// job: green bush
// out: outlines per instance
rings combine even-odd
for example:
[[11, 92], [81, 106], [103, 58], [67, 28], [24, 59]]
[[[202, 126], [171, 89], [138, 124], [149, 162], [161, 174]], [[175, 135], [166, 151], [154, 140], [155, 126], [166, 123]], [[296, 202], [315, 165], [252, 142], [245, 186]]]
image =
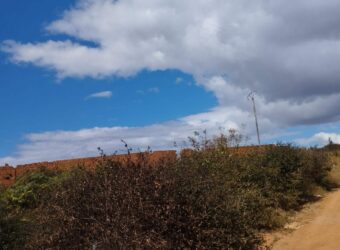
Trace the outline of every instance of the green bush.
[[46, 200], [49, 198], [46, 196], [53, 188], [53, 186], [63, 180], [67, 174], [65, 173], [61, 174], [60, 172], [46, 169], [47, 168], [42, 168], [23, 175], [16, 183], [6, 189], [1, 190], [0, 195], [0, 249], [22, 249], [29, 234], [34, 228], [34, 219], [31, 215], [32, 211], [35, 209]]
[[13, 208], [31, 208], [35, 207], [40, 200], [40, 195], [43, 190], [49, 187], [51, 180], [56, 174], [55, 172], [44, 168], [37, 171], [33, 171], [25, 175], [20, 178], [9, 188], [8, 188], [4, 194], [4, 200]]

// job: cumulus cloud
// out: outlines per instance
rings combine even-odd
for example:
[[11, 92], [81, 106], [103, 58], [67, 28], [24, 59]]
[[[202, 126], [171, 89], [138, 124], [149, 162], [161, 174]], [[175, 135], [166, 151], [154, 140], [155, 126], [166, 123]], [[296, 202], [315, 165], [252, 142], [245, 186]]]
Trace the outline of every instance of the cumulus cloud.
[[86, 97], [86, 99], [101, 98], [111, 98], [112, 96], [112, 92], [110, 91], [101, 91], [103, 92], [99, 92], [91, 94], [90, 95]]
[[[186, 117], [172, 122], [140, 128], [109, 128], [119, 134], [126, 130], [126, 136], [137, 131], [144, 135], [150, 135], [148, 142], [157, 143], [150, 138], [161, 138], [168, 141], [161, 133], [174, 131], [182, 135], [198, 127], [209, 130], [211, 124], [240, 124], [245, 121], [248, 125], [251, 112], [246, 97], [250, 91], [257, 90], [256, 101], [258, 106], [261, 129], [267, 134], [274, 129], [300, 125], [321, 124], [340, 120], [340, 72], [338, 68], [340, 64], [340, 32], [338, 26], [340, 22], [340, 0], [297, 0], [292, 3], [282, 0], [185, 0], [160, 1], [156, 0], [79, 0], [75, 6], [64, 12], [61, 18], [49, 24], [46, 29], [52, 36], [50, 40], [43, 42], [22, 43], [18, 41], [4, 41], [1, 49], [9, 54], [12, 61], [16, 63], [29, 63], [56, 71], [58, 78], [73, 77], [85, 77], [102, 78], [114, 75], [123, 77], [132, 76], [143, 70], [157, 70], [176, 69], [192, 75], [200, 86], [214, 93], [220, 105], [210, 112]], [[24, 158], [28, 145], [35, 147], [41, 144], [28, 137], [29, 144], [18, 147], [19, 158]], [[96, 142], [91, 139], [78, 148], [75, 152], [87, 152], [86, 146]], [[53, 40], [53, 33], [69, 36], [68, 40]], [[60, 135], [58, 131], [51, 134]], [[75, 135], [79, 132], [69, 132]], [[97, 131], [102, 129], [88, 130]]]
[[[335, 108], [340, 102], [340, 72], [338, 68], [340, 61], [340, 33], [338, 27], [340, 17], [337, 11], [340, 7], [340, 2], [336, 0], [296, 0], [292, 5], [283, 0], [270, 1], [256, 0], [209, 0], [167, 1], [147, 0], [143, 1], [131, 0], [80, 0], [74, 7], [64, 12], [61, 18], [49, 24], [45, 29], [52, 34], [64, 34], [77, 40], [49, 40], [45, 42], [24, 44], [14, 41], [7, 41], [3, 43], [2, 49], [10, 54], [12, 61], [20, 63], [30, 63], [56, 71], [59, 77], [83, 77], [87, 76], [97, 78], [115, 75], [124, 76], [133, 75], [144, 69], [153, 70], [176, 69], [192, 74], [202, 86], [213, 91], [218, 97], [222, 105], [233, 100], [230, 88], [238, 88], [242, 90], [256, 90], [270, 107], [263, 113], [279, 113], [274, 109], [285, 110], [286, 119], [284, 123], [299, 124], [320, 123], [339, 119], [339, 111]], [[223, 78], [229, 85], [211, 86], [210, 80], [215, 77]], [[295, 114], [307, 108], [307, 115], [300, 118]], [[313, 117], [311, 107], [325, 111], [322, 116], [316, 111]], [[93, 42], [93, 46], [83, 45], [82, 41]]]
[[[267, 100], [264, 95], [256, 94], [256, 103], [261, 121], [270, 120], [277, 127], [286, 127], [304, 124], [317, 124], [329, 122], [334, 122], [340, 120], [340, 109], [338, 108], [340, 104], [340, 93], [335, 93], [328, 95], [320, 95], [318, 96], [305, 98], [300, 100], [290, 99], [283, 99]], [[249, 106], [249, 101], [246, 97], [251, 92], [251, 88], [244, 88], [234, 85], [230, 82], [226, 81], [223, 77], [213, 77], [205, 82], [205, 88], [215, 94], [221, 106], [238, 108], [248, 112], [250, 111]]]
[[[19, 145], [16, 154], [8, 157], [0, 158], [0, 165], [7, 163], [16, 165], [24, 163], [73, 158], [98, 155], [97, 147], [101, 147], [105, 152], [109, 154], [118, 150], [119, 154], [123, 152], [124, 146], [121, 142], [122, 138], [135, 150], [145, 150], [149, 145], [153, 150], [166, 149], [174, 149], [174, 142], [183, 146], [182, 142], [187, 141], [187, 137], [193, 135], [195, 131], [202, 132], [202, 128], [206, 128], [210, 136], [220, 133], [220, 128], [230, 129], [229, 128], [241, 129], [240, 125], [230, 121], [235, 120], [246, 122], [249, 118], [247, 114], [241, 110], [231, 110], [227, 108], [216, 108], [209, 112], [190, 116], [160, 124], [142, 127], [122, 127], [100, 128], [85, 129], [77, 131], [59, 131], [30, 134], [26, 135], [26, 143]], [[251, 128], [248, 128], [249, 133], [252, 133]]]
[[330, 139], [333, 143], [340, 144], [340, 134], [334, 133], [332, 133], [320, 132], [308, 138], [301, 138], [296, 140], [297, 143], [304, 145], [308, 145], [315, 146], [315, 145], [322, 146], [327, 145], [329, 142]]

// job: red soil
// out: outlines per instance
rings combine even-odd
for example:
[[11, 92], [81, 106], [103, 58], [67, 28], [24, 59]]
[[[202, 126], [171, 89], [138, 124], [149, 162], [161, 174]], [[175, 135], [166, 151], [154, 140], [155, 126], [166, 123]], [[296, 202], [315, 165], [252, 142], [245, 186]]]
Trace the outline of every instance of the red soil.
[[[81, 166], [90, 169], [95, 169], [102, 157], [92, 157], [90, 158], [86, 158], [67, 160], [63, 160], [51, 162], [44, 162], [29, 164], [22, 165], [18, 165], [16, 168], [9, 166], [0, 167], [0, 185], [4, 186], [8, 186], [14, 183], [16, 179], [28, 172], [34, 170], [44, 167], [49, 169], [62, 170], [68, 170], [77, 166]], [[171, 160], [176, 159], [176, 151], [158, 151], [150, 153], [135, 153], [130, 155], [130, 159], [133, 161], [137, 161], [142, 155], [146, 160], [150, 165], [154, 166], [158, 163], [164, 160]], [[231, 148], [231, 153], [243, 154], [255, 151], [262, 151], [272, 146], [268, 145], [269, 146], [249, 146], [245, 147]], [[128, 160], [128, 155], [113, 155], [106, 158], [110, 159], [124, 163]], [[181, 155], [190, 155], [191, 151], [190, 149], [186, 149], [181, 152]]]
[[[90, 158], [86, 158], [67, 160], [63, 160], [51, 162], [43, 162], [21, 165], [15, 167], [8, 166], [0, 167], [0, 185], [4, 186], [8, 186], [14, 183], [16, 179], [20, 177], [26, 173], [30, 171], [36, 170], [42, 167], [50, 169], [59, 170], [68, 170], [77, 166], [81, 166], [87, 169], [94, 169], [102, 159], [101, 157], [92, 157]], [[158, 152], [146, 153], [135, 153], [130, 155], [130, 160], [137, 161], [140, 157], [144, 157], [147, 163], [153, 166], [160, 162], [164, 160], [171, 160], [176, 158], [176, 151], [156, 151]], [[105, 158], [113, 160], [123, 163], [128, 161], [129, 157], [126, 155], [112, 155]]]

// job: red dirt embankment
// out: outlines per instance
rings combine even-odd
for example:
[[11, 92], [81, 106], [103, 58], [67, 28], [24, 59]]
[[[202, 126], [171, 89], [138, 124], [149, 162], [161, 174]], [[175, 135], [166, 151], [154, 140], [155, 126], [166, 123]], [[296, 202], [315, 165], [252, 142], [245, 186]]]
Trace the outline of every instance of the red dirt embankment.
[[[34, 170], [44, 167], [49, 169], [64, 170], [68, 170], [77, 166], [81, 166], [90, 169], [94, 169], [102, 158], [100, 157], [92, 157], [86, 158], [67, 160], [63, 160], [50, 162], [44, 162], [21, 165], [19, 165], [15, 168], [10, 166], [0, 167], [0, 185], [4, 186], [8, 186], [14, 183], [16, 179], [28, 172]], [[145, 157], [147, 163], [153, 166], [162, 161], [163, 160], [169, 160], [176, 159], [176, 151], [171, 150], [169, 151], [158, 151], [150, 153], [136, 153], [130, 154], [130, 159], [134, 161], [138, 160], [141, 156]], [[243, 154], [256, 151], [257, 152], [261, 152], [273, 146], [271, 145], [265, 145], [261, 146], [250, 146], [230, 148], [231, 153]], [[128, 160], [128, 155], [114, 155], [112, 156], [107, 156], [107, 159], [118, 161], [123, 163]], [[189, 149], [185, 149], [181, 151], [181, 155], [189, 155], [193, 151]]]
[[[102, 158], [100, 157], [89, 157], [91, 158], [86, 158], [67, 160], [63, 160], [51, 162], [44, 162], [21, 165], [18, 165], [16, 168], [9, 166], [0, 167], [0, 185], [4, 186], [8, 186], [14, 183], [16, 179], [20, 177], [26, 173], [30, 171], [36, 170], [42, 167], [50, 169], [61, 170], [69, 170], [77, 166], [81, 166], [87, 169], [94, 169]], [[156, 151], [158, 152], [146, 153], [138, 153], [130, 154], [130, 159], [133, 161], [137, 161], [140, 157], [144, 157], [147, 163], [153, 166], [160, 162], [164, 160], [171, 160], [176, 158], [176, 151]], [[128, 155], [114, 155], [112, 156], [107, 156], [106, 159], [109, 159], [124, 163], [129, 159]]]
[[0, 185], [4, 186], [8, 186], [15, 182], [16, 178], [16, 173], [15, 168], [14, 168], [10, 166], [6, 166], [4, 167], [0, 167]]

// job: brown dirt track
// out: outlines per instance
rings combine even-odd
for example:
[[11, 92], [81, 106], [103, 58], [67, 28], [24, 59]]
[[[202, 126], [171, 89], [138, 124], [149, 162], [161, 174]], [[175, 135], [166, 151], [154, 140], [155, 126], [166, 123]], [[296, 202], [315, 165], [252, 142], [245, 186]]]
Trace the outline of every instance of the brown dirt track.
[[[339, 189], [330, 193], [323, 193], [325, 196], [317, 202], [311, 204], [307, 204], [304, 209], [291, 218], [290, 223], [286, 225], [285, 230], [267, 235], [267, 242], [273, 250], [340, 250], [340, 189]], [[340, 151], [338, 151], [332, 158], [334, 164], [330, 176], [331, 180], [339, 185], [340, 185]]]
[[[295, 219], [296, 220], [286, 226], [286, 232], [277, 233], [270, 236], [274, 242], [272, 245], [273, 250], [340, 250], [340, 189], [329, 194], [320, 201], [306, 207]], [[287, 231], [294, 231], [288, 234]]]

